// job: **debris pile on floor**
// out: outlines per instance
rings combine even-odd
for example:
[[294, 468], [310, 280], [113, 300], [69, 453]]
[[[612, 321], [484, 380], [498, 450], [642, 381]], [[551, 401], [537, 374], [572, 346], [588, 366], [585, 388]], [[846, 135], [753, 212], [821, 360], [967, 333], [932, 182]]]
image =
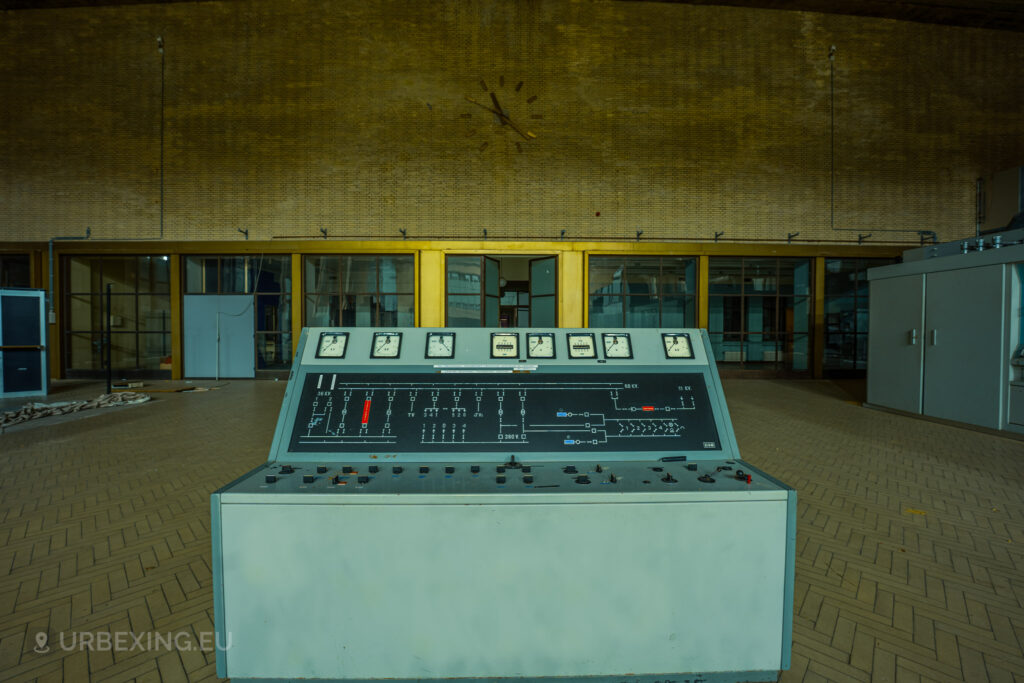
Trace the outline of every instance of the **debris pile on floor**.
[[72, 401], [53, 403], [28, 403], [19, 410], [7, 412], [0, 414], [0, 432], [14, 425], [31, 420], [51, 416], [63, 415], [88, 409], [136, 404], [151, 400], [150, 395], [134, 392], [117, 392], [119, 393], [104, 394], [95, 399], [90, 400]]

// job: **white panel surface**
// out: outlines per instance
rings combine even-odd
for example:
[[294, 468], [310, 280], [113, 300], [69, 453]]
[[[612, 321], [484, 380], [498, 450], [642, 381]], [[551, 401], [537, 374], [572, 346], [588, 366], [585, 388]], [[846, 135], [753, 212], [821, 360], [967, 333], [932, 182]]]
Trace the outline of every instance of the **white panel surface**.
[[375, 678], [508, 677], [770, 670], [780, 668], [785, 573], [786, 500], [754, 502], [562, 503], [523, 505], [411, 505], [223, 504], [224, 619], [232, 645], [226, 653], [228, 676]]

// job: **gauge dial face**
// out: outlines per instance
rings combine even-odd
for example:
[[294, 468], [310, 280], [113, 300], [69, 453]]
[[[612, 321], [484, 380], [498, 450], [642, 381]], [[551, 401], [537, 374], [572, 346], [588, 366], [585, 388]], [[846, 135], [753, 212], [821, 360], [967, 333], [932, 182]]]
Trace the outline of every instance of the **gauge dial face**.
[[527, 345], [527, 354], [529, 358], [555, 358], [555, 342], [553, 333], [527, 333], [526, 337]]
[[370, 355], [373, 358], [395, 358], [399, 357], [402, 333], [394, 332], [375, 332], [373, 336], [373, 341]]
[[629, 359], [633, 358], [630, 336], [628, 333], [603, 333], [602, 336], [603, 341], [605, 358], [625, 359]]
[[491, 358], [519, 358], [519, 348], [518, 344], [519, 340], [518, 334], [514, 333], [491, 333]]
[[348, 333], [344, 332], [321, 332], [316, 353], [316, 358], [344, 358], [347, 345]]
[[596, 358], [596, 345], [593, 333], [567, 333], [568, 353], [570, 358]]
[[690, 359], [694, 358], [689, 335], [685, 333], [662, 333], [663, 342], [666, 358], [685, 358]]
[[455, 345], [455, 332], [428, 332], [426, 339], [426, 345], [425, 358], [453, 358]]

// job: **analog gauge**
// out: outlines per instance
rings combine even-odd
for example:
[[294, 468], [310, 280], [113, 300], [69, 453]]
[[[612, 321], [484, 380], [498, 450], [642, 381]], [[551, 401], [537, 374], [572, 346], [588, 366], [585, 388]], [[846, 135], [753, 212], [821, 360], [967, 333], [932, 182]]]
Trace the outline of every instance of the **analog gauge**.
[[373, 358], [395, 358], [399, 357], [402, 333], [394, 332], [375, 332], [373, 336], [373, 341], [370, 355]]
[[670, 359], [683, 358], [692, 359], [694, 356], [690, 341], [689, 335], [685, 333], [662, 333], [663, 342], [666, 358]]
[[594, 335], [591, 333], [567, 333], [568, 353], [569, 357], [578, 359], [587, 358], [596, 358], [596, 347]]
[[320, 335], [316, 353], [316, 358], [344, 358], [347, 345], [348, 333], [344, 332], [322, 332]]
[[514, 333], [491, 333], [491, 358], [519, 358], [518, 334]]
[[426, 338], [426, 345], [425, 358], [454, 358], [455, 336], [455, 332], [428, 332]]
[[529, 358], [555, 358], [555, 342], [553, 333], [527, 333], [526, 337], [527, 345], [527, 354]]
[[628, 333], [602, 333], [605, 358], [625, 359], [629, 359], [633, 358], [630, 336]]

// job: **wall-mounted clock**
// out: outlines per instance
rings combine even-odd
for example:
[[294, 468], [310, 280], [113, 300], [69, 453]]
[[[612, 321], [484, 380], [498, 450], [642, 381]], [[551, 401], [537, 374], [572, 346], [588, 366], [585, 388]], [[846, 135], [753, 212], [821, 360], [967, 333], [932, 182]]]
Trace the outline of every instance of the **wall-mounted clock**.
[[506, 137], [517, 152], [522, 153], [528, 145], [537, 139], [537, 135], [532, 129], [537, 122], [543, 119], [543, 115], [532, 110], [539, 96], [527, 92], [522, 80], [506, 80], [504, 76], [500, 76], [496, 84], [483, 79], [478, 82], [482, 95], [465, 96], [466, 101], [476, 106], [472, 111], [463, 113], [461, 117], [472, 122], [468, 135], [475, 140], [479, 151], [484, 152], [494, 144], [495, 133], [502, 137]]

